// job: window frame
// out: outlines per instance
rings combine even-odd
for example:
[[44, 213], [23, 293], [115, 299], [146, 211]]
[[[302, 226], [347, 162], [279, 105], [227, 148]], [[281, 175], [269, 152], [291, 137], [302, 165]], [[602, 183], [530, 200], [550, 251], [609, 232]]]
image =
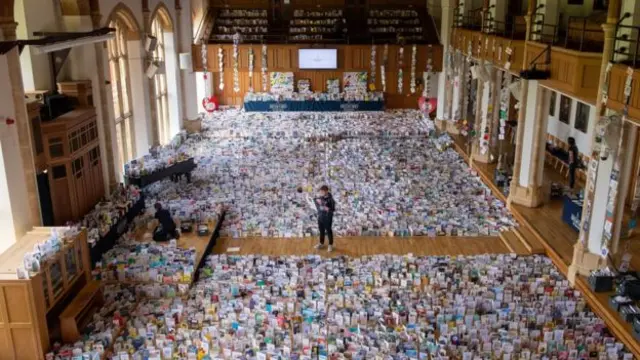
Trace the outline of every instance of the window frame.
[[[170, 142], [170, 123], [169, 112], [168, 87], [166, 73], [163, 68], [158, 70], [151, 81], [153, 92], [153, 97], [152, 106], [154, 106], [154, 115], [156, 124], [157, 136], [159, 143], [164, 145]], [[156, 16], [151, 23], [151, 35], [157, 39], [156, 47], [153, 53], [153, 60], [159, 62], [160, 66], [164, 66], [166, 59], [166, 50], [164, 37], [165, 31], [161, 21], [160, 16]]]
[[122, 170], [127, 162], [135, 158], [135, 152], [134, 121], [131, 95], [131, 89], [129, 65], [128, 58], [127, 39], [128, 27], [121, 19], [116, 18], [110, 22], [109, 27], [116, 29], [116, 37], [107, 41], [107, 51], [113, 99], [113, 104], [112, 109], [114, 113], [115, 135], [118, 153], [118, 167]]

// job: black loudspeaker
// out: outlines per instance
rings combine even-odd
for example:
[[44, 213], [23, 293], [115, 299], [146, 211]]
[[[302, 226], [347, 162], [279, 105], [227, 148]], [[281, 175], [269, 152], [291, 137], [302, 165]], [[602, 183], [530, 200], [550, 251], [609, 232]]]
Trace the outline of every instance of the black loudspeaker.
[[36, 175], [37, 181], [38, 191], [40, 203], [41, 214], [43, 226], [54, 226], [54, 215], [52, 202], [50, 189], [49, 178], [47, 173], [41, 173]]
[[550, 78], [550, 71], [546, 70], [540, 70], [533, 68], [535, 69], [530, 69], [521, 71], [520, 74], [521, 78], [529, 80], [545, 80]]

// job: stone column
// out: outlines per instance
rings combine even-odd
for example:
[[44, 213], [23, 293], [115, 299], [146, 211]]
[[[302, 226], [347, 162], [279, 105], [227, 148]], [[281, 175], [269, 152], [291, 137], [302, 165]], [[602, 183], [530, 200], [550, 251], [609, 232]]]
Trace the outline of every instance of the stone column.
[[[521, 114], [524, 114], [524, 123], [522, 123], [522, 130], [521, 146], [518, 154], [519, 162], [518, 182], [511, 185], [512, 202], [529, 207], [536, 207], [542, 204], [543, 200], [543, 194], [542, 185], [544, 166], [544, 149], [547, 120], [546, 111], [548, 104], [549, 93], [542, 87], [538, 85], [538, 81], [528, 81], [528, 89], [527, 94], [526, 107], [521, 107]], [[520, 131], [520, 123], [518, 130]]]
[[[179, 63], [180, 59], [180, 54], [183, 49], [183, 35], [184, 31], [182, 27], [182, 8], [179, 0], [175, 0], [175, 5], [176, 15], [175, 19], [176, 57], [178, 61], [178, 68], [180, 65]], [[184, 121], [187, 120], [186, 94], [185, 73], [184, 71], [178, 71], [178, 76], [180, 80], [178, 96], [180, 105], [179, 114], [180, 128], [182, 129], [184, 125]]]
[[[17, 30], [17, 34], [18, 38], [23, 39], [32, 38], [35, 31], [58, 31], [58, 23], [56, 7], [56, 2], [52, 1], [30, 0], [15, 1], [15, 21], [21, 25]], [[25, 48], [20, 56], [23, 83], [23, 87], [28, 91], [41, 90], [52, 90], [51, 77], [50, 63], [48, 54], [36, 54], [34, 49], [30, 46]]]
[[[149, 100], [150, 107], [148, 108], [150, 122], [148, 126], [150, 131], [150, 145], [155, 146], [160, 144], [157, 111], [155, 103]], [[150, 10], [148, 6], [148, 1], [143, 1], [143, 26], [144, 36], [141, 37], [141, 44], [143, 47], [146, 40], [146, 36], [151, 36], [151, 22], [154, 20], [150, 18]], [[147, 85], [146, 90], [148, 94], [148, 99], [154, 99], [154, 83], [153, 78], [150, 79], [146, 77], [145, 72], [147, 65], [146, 52], [144, 49], [140, 49], [140, 56], [143, 64], [142, 68], [143, 80]], [[130, 73], [135, 74], [133, 67], [138, 67], [137, 60], [135, 65], [130, 68]], [[136, 154], [139, 154], [140, 148], [139, 146]], [[139, 127], [136, 120], [136, 128]], [[153, 56], [149, 53], [149, 57]], [[136, 136], [136, 140], [138, 140], [138, 136]], [[130, 61], [132, 58], [130, 54]], [[164, 34], [160, 34], [161, 37]]]
[[447, 62], [447, 54], [453, 48], [450, 46], [453, 21], [453, 11], [454, 7], [453, 0], [443, 0], [441, 5], [442, 11], [440, 34], [443, 51], [443, 69], [438, 79], [437, 112], [436, 123], [441, 123], [450, 119], [445, 119], [445, 107], [447, 106], [447, 102], [449, 98], [447, 88], [447, 80], [445, 65]]
[[633, 176], [633, 165], [634, 155], [637, 144], [637, 130], [633, 124], [625, 122], [625, 129], [623, 138], [618, 153], [620, 164], [619, 182], [617, 192], [615, 199], [615, 205], [612, 234], [611, 245], [610, 249], [612, 254], [617, 254], [620, 249], [619, 245], [621, 234], [621, 230], [625, 204], [625, 200], [628, 196], [629, 184]]
[[133, 108], [134, 132], [134, 144], [135, 148], [134, 153], [134, 158], [141, 157], [148, 153], [149, 149], [152, 144], [157, 144], [158, 136], [157, 128], [157, 121], [154, 113], [149, 112], [154, 111], [155, 105], [151, 106], [151, 83], [145, 74], [146, 68], [147, 55], [141, 40], [129, 40], [127, 43], [128, 52], [129, 68], [129, 74], [140, 74], [137, 76], [132, 76], [130, 85]]
[[[103, 176], [105, 185], [105, 193], [109, 196], [117, 183], [116, 178], [115, 154], [113, 150], [117, 148], [116, 142], [113, 136], [115, 129], [109, 110], [112, 105], [109, 100], [109, 96], [111, 88], [107, 83], [105, 74], [107, 70], [105, 64], [104, 44], [97, 42], [94, 46], [97, 84], [94, 84], [93, 89], [94, 99], [99, 100], [95, 103], [97, 115], [99, 140], [101, 153], [103, 158], [102, 165]], [[102, 15], [96, 11], [91, 14], [91, 18], [94, 29], [99, 28], [101, 24]]]
[[[0, 239], [0, 253], [18, 240], [33, 227], [41, 224], [41, 219], [31, 138], [30, 120], [27, 115], [18, 49], [17, 45], [4, 55], [0, 55], [0, 80], [3, 85], [0, 89], [0, 108], [4, 109], [0, 120], [0, 227], [4, 230], [3, 235]], [[11, 35], [10, 26], [4, 25], [5, 35]], [[8, 124], [7, 119], [15, 120], [13, 124]]]
[[500, 127], [500, 111], [502, 91], [503, 72], [493, 65], [490, 73], [492, 73], [493, 97], [493, 112], [491, 115], [493, 118], [491, 125], [491, 143], [490, 141], [491, 154], [497, 158], [498, 157], [500, 140], [499, 141]]
[[[517, 188], [520, 181], [520, 175], [522, 159], [522, 144], [524, 136], [525, 118], [525, 109], [529, 106], [535, 106], [535, 104], [528, 104], [527, 102], [529, 89], [529, 81], [526, 79], [522, 79], [520, 84], [522, 101], [520, 102], [518, 116], [518, 123], [516, 133], [516, 146], [512, 181], [510, 185], [510, 191], [508, 199], [508, 203], [512, 202], [514, 197], [514, 193], [513, 189]], [[530, 40], [532, 16], [536, 5], [536, 0], [529, 0], [528, 5], [528, 12], [525, 17], [526, 27], [526, 40]], [[522, 68], [523, 70], [527, 69], [527, 61], [525, 60]], [[527, 53], [527, 42], [525, 41], [524, 55]]]
[[[33, 147], [32, 143], [33, 139], [31, 123], [26, 110], [26, 103], [24, 97], [24, 88], [21, 73], [20, 55], [16, 47], [13, 51], [7, 54], [7, 66], [9, 66], [9, 71], [10, 81], [3, 81], [12, 91], [15, 112], [12, 116], [16, 121], [16, 125], [19, 141], [22, 165], [22, 172], [25, 178], [25, 183], [28, 193], [28, 197], [27, 202], [29, 210], [29, 217], [28, 221], [31, 226], [37, 226], [42, 224], [39, 196], [36, 178], [36, 170], [34, 160]], [[8, 22], [0, 23], [4, 40], [15, 40], [17, 23], [10, 21]]]
[[[591, 178], [587, 176], [585, 187], [586, 192], [582, 215], [579, 238], [574, 248], [573, 258], [568, 273], [568, 280], [573, 284], [577, 274], [588, 275], [590, 271], [604, 265], [605, 261], [601, 258], [597, 252], [589, 252], [596, 249], [588, 249], [587, 241], [590, 237], [590, 227], [594, 224], [591, 220], [593, 209], [595, 205], [595, 191], [589, 190], [595, 187]], [[605, 108], [603, 101], [603, 88], [605, 85], [606, 69], [614, 50], [615, 32], [616, 24], [619, 19], [620, 11], [620, 0], [610, 0], [608, 10], [607, 23], [603, 24], [604, 40], [603, 53], [599, 81], [599, 90], [597, 94], [595, 120], [597, 121], [600, 116], [604, 114]], [[599, 154], [592, 149], [591, 154], [592, 161], [597, 161]], [[599, 165], [595, 177], [598, 178], [597, 173], [601, 170]]]

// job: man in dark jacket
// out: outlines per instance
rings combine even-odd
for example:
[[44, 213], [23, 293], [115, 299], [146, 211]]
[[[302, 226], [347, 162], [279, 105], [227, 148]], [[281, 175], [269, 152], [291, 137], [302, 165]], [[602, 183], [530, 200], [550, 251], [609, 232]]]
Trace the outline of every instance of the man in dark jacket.
[[329, 245], [328, 246], [328, 252], [333, 251], [333, 243], [332, 222], [335, 209], [335, 202], [329, 190], [328, 186], [324, 185], [320, 188], [318, 196], [313, 200], [318, 213], [318, 224], [320, 236], [319, 242], [315, 247], [315, 249], [321, 249], [324, 245], [325, 233], [328, 238]]
[[179, 236], [176, 229], [176, 225], [169, 211], [165, 209], [163, 209], [161, 203], [156, 203], [154, 206], [156, 210], [155, 217], [158, 220], [159, 224], [154, 231], [153, 236], [154, 241], [166, 241], [175, 238], [176, 240]]

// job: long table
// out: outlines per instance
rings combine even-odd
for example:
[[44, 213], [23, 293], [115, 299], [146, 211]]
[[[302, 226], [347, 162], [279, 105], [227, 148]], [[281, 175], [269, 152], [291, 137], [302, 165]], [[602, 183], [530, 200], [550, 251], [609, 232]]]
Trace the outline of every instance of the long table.
[[90, 258], [92, 263], [95, 267], [96, 262], [100, 261], [104, 253], [112, 248], [116, 242], [127, 230], [133, 219], [145, 209], [145, 204], [144, 197], [141, 195], [137, 202], [132, 205], [123, 216], [119, 219], [117, 223], [113, 224], [108, 232], [97, 241], [90, 249]]
[[220, 230], [226, 214], [226, 211], [223, 211], [218, 220], [215, 228], [212, 233], [209, 241], [200, 260], [196, 266], [194, 274], [194, 283], [199, 280], [200, 271], [206, 262], [207, 257], [213, 250], [215, 246], [220, 235]]
[[150, 174], [139, 177], [127, 177], [126, 180], [127, 184], [132, 184], [142, 188], [150, 184], [176, 174], [182, 174], [189, 173], [198, 166], [195, 163], [193, 157], [186, 160], [175, 164]]
[[277, 111], [300, 112], [331, 112], [354, 111], [384, 111], [384, 101], [278, 101], [250, 101], [244, 103], [244, 109], [248, 112], [268, 112]]

